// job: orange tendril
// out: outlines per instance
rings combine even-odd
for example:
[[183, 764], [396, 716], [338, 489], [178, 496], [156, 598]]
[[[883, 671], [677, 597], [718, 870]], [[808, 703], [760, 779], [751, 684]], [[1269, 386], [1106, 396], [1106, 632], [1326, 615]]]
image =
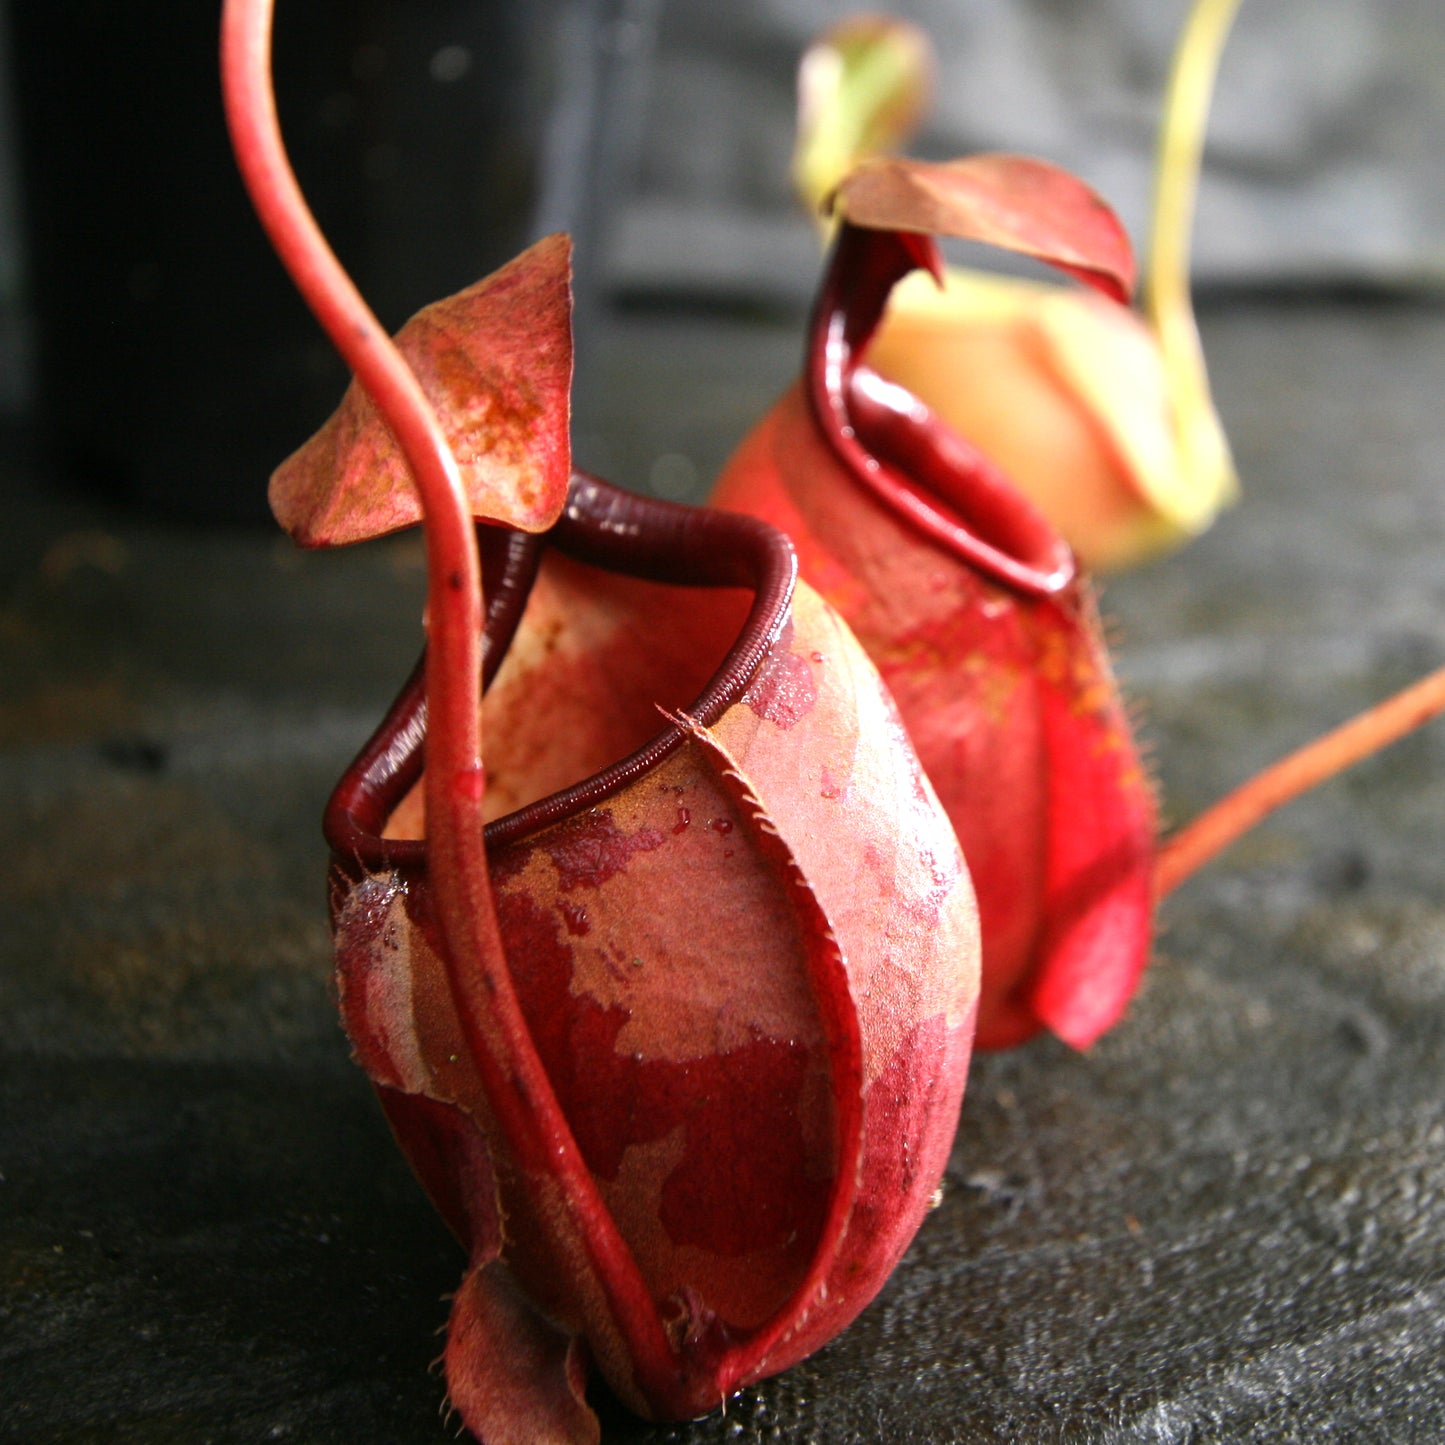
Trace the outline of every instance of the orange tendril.
[[1444, 667], [1263, 769], [1163, 842], [1156, 863], [1156, 896], [1164, 897], [1276, 809], [1445, 712], [1445, 671]]

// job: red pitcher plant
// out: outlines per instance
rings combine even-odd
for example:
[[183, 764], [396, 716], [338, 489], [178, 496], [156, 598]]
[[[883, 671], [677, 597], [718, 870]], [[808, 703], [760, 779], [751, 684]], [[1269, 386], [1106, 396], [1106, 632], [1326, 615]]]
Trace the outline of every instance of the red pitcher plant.
[[1157, 839], [1154, 802], [1110, 668], [1090, 583], [1062, 535], [989, 455], [908, 390], [873, 369], [868, 351], [893, 287], [910, 272], [943, 277], [936, 236], [951, 235], [1029, 255], [1117, 303], [1132, 287], [1133, 257], [1122, 225], [1099, 197], [1070, 174], [1033, 158], [987, 154], [945, 164], [882, 158], [857, 165], [831, 198], [839, 230], [809, 329], [803, 376], [743, 442], [716, 485], [713, 502], [766, 518], [793, 537], [803, 573], [846, 617], [893, 692], [919, 756], [956, 828], [977, 890], [982, 929], [983, 969], [977, 1044], [988, 1049], [1016, 1044], [1044, 1028], [1078, 1048], [1092, 1043], [1122, 1016], [1149, 958], [1155, 901], [1271, 808], [1435, 713], [1445, 693], [1439, 674], [1254, 780], [1161, 847]]
[[316, 232], [284, 159], [268, 86], [268, 0], [231, 0], [225, 11], [222, 64], [239, 162], [278, 252], [359, 379], [334, 419], [275, 476], [272, 505], [296, 538], [312, 546], [363, 538], [421, 519], [427, 539], [429, 643], [423, 664], [336, 791], [326, 816], [342, 1019], [415, 1171], [469, 1254], [444, 1351], [450, 1399], [469, 1428], [489, 1445], [596, 1440], [599, 1427], [582, 1394], [589, 1364], [633, 1410], [662, 1419], [694, 1416], [818, 1348], [873, 1298], [915, 1232], [944, 1171], [966, 1074], [977, 998], [978, 918], [960, 849], [876, 672], [834, 611], [796, 577], [796, 553], [785, 535], [752, 519], [641, 500], [569, 470], [567, 242], [551, 237], [480, 285], [422, 313], [390, 344]]

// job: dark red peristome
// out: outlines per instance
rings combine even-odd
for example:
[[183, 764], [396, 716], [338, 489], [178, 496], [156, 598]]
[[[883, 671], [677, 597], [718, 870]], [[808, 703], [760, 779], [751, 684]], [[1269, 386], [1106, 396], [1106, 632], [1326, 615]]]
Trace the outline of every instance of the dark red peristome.
[[804, 382], [789, 392], [732, 457], [713, 502], [767, 519], [794, 538], [803, 575], [845, 616], [892, 690], [915, 748], [957, 831], [979, 899], [984, 958], [978, 1041], [984, 1047], [1011, 1046], [1044, 1026], [1075, 1046], [1086, 1046], [1119, 1018], [1147, 961], [1151, 937], [1155, 809], [1111, 675], [1091, 594], [1062, 538], [994, 466], [908, 392], [883, 380], [860, 361], [894, 283], [914, 267], [937, 268], [936, 248], [929, 237], [843, 225], [815, 315]]
[[584, 1261], [556, 1259], [545, 1228], [550, 1182], [508, 1149], [463, 1041], [428, 883], [419, 787], [424, 739], [423, 686], [416, 677], [338, 788], [327, 814], [341, 1007], [348, 1031], [418, 1175], [471, 1256], [449, 1329], [448, 1386], [469, 1427], [488, 1443], [596, 1438], [580, 1390], [587, 1356], [634, 1409], [663, 1418], [704, 1413], [745, 1383], [784, 1368], [832, 1337], [873, 1297], [916, 1230], [947, 1159], [966, 1071], [976, 995], [977, 922], [962, 857], [876, 674], [836, 616], [795, 576], [787, 540], [754, 520], [643, 501], [578, 477], [561, 524], [541, 540], [483, 531], [492, 591], [487, 630], [488, 857], [501, 934], [528, 1030], [594, 1186], [647, 1290], [668, 1347], [665, 1369], [633, 1357]]

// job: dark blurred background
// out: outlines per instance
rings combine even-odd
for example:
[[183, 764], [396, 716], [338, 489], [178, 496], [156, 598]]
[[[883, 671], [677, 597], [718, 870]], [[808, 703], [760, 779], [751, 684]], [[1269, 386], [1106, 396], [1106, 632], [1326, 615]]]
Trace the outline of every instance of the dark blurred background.
[[[278, 6], [276, 60], [283, 125], [304, 187], [326, 231], [387, 325], [489, 271], [539, 233], [569, 228], [579, 241], [579, 454], [596, 468], [652, 469], [653, 459], [618, 452], [592, 421], [608, 355], [606, 321], [620, 307], [679, 306], [800, 313], [817, 273], [815, 238], [787, 189], [795, 65], [807, 40], [850, 8], [827, 0], [427, 0], [311, 0]], [[264, 475], [329, 412], [346, 378], [263, 244], [230, 161], [220, 116], [214, 57], [217, 6], [197, 0], [8, 0], [0, 10], [0, 405], [8, 417], [40, 422], [61, 474], [123, 498], [204, 517], [259, 518]], [[1445, 77], [1445, 32], [1435, 0], [1280, 0], [1244, 5], [1226, 53], [1211, 130], [1195, 252], [1201, 289], [1301, 287], [1433, 291], [1445, 280]], [[914, 0], [894, 7], [931, 31], [942, 57], [937, 102], [917, 149], [936, 156], [989, 148], [1033, 151], [1075, 169], [1111, 198], [1141, 242], [1153, 137], [1166, 64], [1185, 8], [1181, 0]], [[674, 459], [667, 485], [704, 473], [717, 457]]]

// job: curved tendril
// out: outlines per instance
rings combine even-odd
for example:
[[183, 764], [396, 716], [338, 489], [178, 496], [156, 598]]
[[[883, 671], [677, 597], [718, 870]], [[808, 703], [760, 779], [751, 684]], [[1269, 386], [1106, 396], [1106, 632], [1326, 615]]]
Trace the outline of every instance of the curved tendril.
[[1167, 390], [1182, 428], [1199, 432], [1212, 412], [1203, 354], [1192, 309], [1189, 280], [1190, 243], [1207, 121], [1220, 57], [1240, 0], [1196, 0], [1177, 46], [1166, 91], [1155, 165], [1153, 209], [1142, 303], [1163, 355]]
[[465, 1039], [507, 1142], [522, 1166], [554, 1182], [561, 1212], [555, 1246], [565, 1254], [582, 1254], [601, 1286], [614, 1326], [626, 1337], [641, 1378], [668, 1378], [673, 1372], [671, 1353], [655, 1306], [588, 1173], [527, 1030], [507, 969], [494, 911], [483, 840], [481, 734], [477, 692], [481, 661], [482, 603], [480, 564], [470, 513], [452, 453], [421, 386], [341, 266], [311, 215], [286, 156], [276, 112], [270, 65], [273, 0], [225, 0], [222, 21], [222, 80], [227, 119], [238, 164], [264, 228], [302, 295], [393, 431], [423, 501], [428, 573], [429, 627], [427, 780], [428, 860], [445, 947], [446, 971]]
[[1175, 833], [1160, 847], [1155, 870], [1156, 896], [1162, 898], [1271, 813], [1303, 793], [1445, 712], [1445, 668], [1441, 668], [1264, 769]]

